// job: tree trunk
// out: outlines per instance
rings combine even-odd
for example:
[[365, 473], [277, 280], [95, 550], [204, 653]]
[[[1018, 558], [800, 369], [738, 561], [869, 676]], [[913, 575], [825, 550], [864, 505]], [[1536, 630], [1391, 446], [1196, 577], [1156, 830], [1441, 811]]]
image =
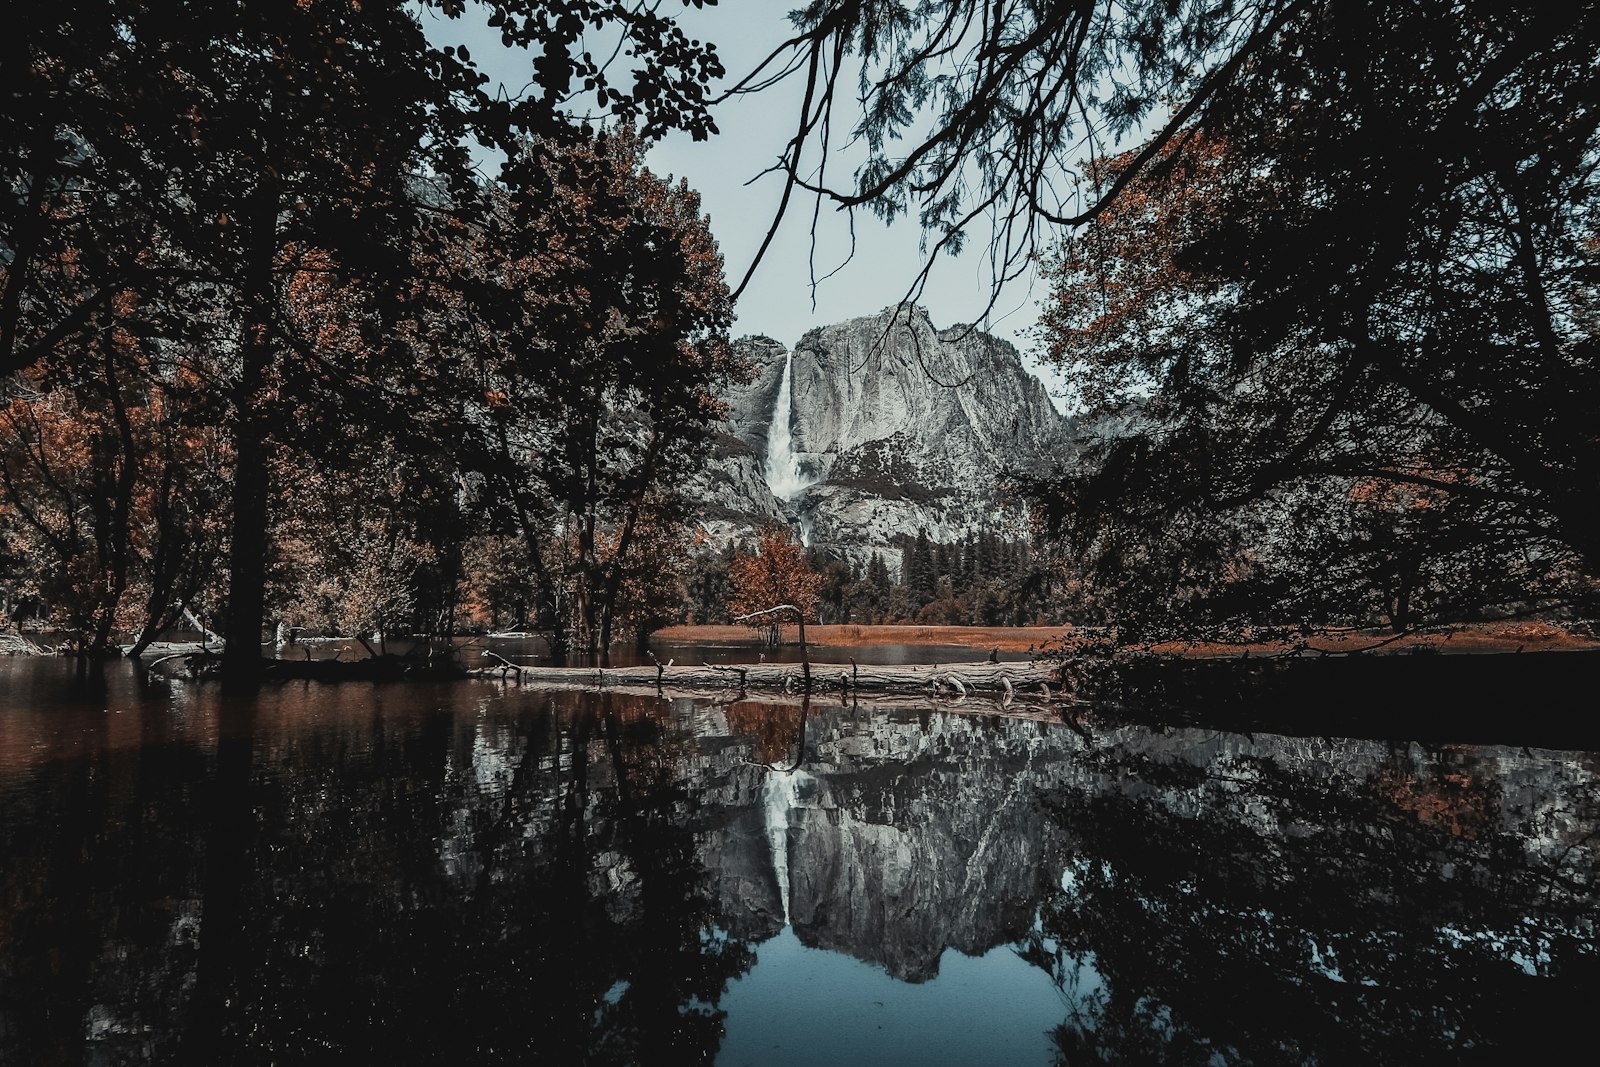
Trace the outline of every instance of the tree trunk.
[[232, 495], [233, 510], [229, 559], [230, 580], [223, 634], [225, 643], [221, 671], [224, 689], [237, 692], [258, 688], [263, 668], [261, 651], [268, 547], [268, 425], [265, 413], [271, 403], [265, 393], [265, 373], [272, 359], [270, 306], [278, 208], [276, 187], [264, 174], [253, 199], [250, 223], [253, 260], [246, 286], [240, 374], [231, 399], [237, 426], [235, 433], [235, 467]]
[[136, 658], [156, 639], [168, 618], [177, 584], [178, 573], [181, 566], [179, 536], [176, 532], [171, 509], [173, 458], [169, 447], [165, 456], [161, 485], [157, 497], [157, 542], [150, 564], [150, 591], [145, 605], [144, 620], [129, 655]]
[[808, 647], [806, 641], [804, 611], [797, 611], [798, 623], [798, 636], [800, 641], [805, 693], [809, 694], [811, 687], [811, 670]]
[[92, 655], [99, 659], [107, 656], [116, 613], [127, 587], [131, 553], [130, 519], [138, 469], [138, 446], [135, 440], [131, 421], [122, 398], [113, 343], [109, 337], [102, 340], [105, 384], [118, 429], [120, 464], [112, 487], [105, 543], [108, 549], [110, 576], [107, 610], [101, 618], [95, 634]]
[[609, 650], [611, 646], [615, 594], [608, 587], [600, 607], [600, 616], [598, 634], [598, 641], [601, 651], [601, 664], [609, 667]]
[[262, 669], [261, 630], [264, 613], [267, 548], [267, 450], [265, 430], [246, 397], [253, 397], [258, 392], [262, 369], [258, 360], [264, 353], [246, 354], [247, 370], [238, 392], [239, 424], [236, 439], [236, 469], [232, 495], [233, 515], [229, 558], [230, 578], [223, 632], [225, 644], [221, 668], [224, 688], [232, 691], [251, 690], [259, 684]]
[[571, 653], [571, 642], [563, 625], [558, 620], [549, 631], [547, 642], [550, 648], [552, 657], [564, 662]]

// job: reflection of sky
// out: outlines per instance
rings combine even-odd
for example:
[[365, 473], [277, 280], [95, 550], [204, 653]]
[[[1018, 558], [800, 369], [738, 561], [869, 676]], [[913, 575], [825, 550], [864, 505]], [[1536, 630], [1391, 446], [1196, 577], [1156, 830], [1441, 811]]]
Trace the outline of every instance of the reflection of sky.
[[1048, 1033], [1065, 1017], [1064, 998], [1045, 972], [1024, 962], [1006, 945], [975, 958], [946, 949], [935, 980], [913, 985], [896, 980], [880, 969], [841, 954], [802, 945], [787, 927], [757, 947], [757, 963], [746, 976], [730, 984], [719, 1006], [726, 1011], [726, 1034], [716, 1063], [725, 1067], [868, 1063], [876, 1067], [1051, 1063], [1055, 1052]]

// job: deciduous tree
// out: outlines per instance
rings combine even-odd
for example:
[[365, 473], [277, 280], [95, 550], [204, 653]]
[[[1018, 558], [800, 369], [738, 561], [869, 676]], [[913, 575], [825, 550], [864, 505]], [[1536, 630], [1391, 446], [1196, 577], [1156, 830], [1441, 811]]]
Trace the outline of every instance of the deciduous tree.
[[[405, 298], [416, 260], [404, 249], [445, 213], [437, 186], [448, 187], [450, 211], [466, 212], [479, 200], [469, 141], [513, 153], [518, 135], [561, 140], [576, 129], [564, 106], [577, 83], [601, 106], [650, 137], [678, 127], [702, 137], [714, 128], [704, 110], [703, 87], [721, 71], [711, 46], [691, 41], [653, 6], [574, 0], [499, 0], [471, 9], [499, 29], [506, 46], [538, 46], [527, 94], [514, 100], [492, 97], [465, 48], [431, 45], [419, 21], [423, 13], [459, 18], [468, 10], [459, 0], [359, 3], [348, 0], [162, 0], [66, 0], [11, 13], [0, 69], [7, 105], [0, 113], [0, 369], [22, 368], [86, 334], [93, 318], [121, 292], [134, 291], [166, 308], [165, 333], [228, 355], [215, 392], [226, 401], [234, 463], [225, 667], [230, 682], [249, 685], [257, 675], [269, 551], [271, 454], [292, 411], [287, 385], [322, 384], [359, 401], [346, 412], [380, 410], [384, 396], [335, 363], [316, 335], [302, 333], [284, 307], [288, 283], [309, 257], [354, 283], [370, 306], [366, 326], [383, 340], [386, 310]], [[600, 27], [617, 33], [632, 80], [582, 48], [583, 33]]]
[[1141, 610], [1161, 608], [1156, 574], [1183, 571], [1166, 607], [1216, 622], [1229, 616], [1405, 625], [1591, 604], [1600, 548], [1591, 508], [1600, 446], [1588, 414], [1600, 390], [1588, 304], [1597, 117], [1586, 71], [1595, 49], [1592, 31], [1529, 9], [1490, 23], [1456, 10], [1445, 20], [1414, 9], [1311, 10], [1282, 29], [1282, 42], [1215, 95], [1204, 123], [1139, 167], [1146, 154], [1129, 152], [1090, 173], [1096, 186], [1118, 196], [1060, 255], [1045, 333], [1100, 427], [1086, 466], [1073, 478], [1035, 485], [1035, 502], [1112, 583], [1151, 585]]
[[674, 527], [683, 517], [682, 485], [700, 461], [710, 434], [726, 409], [719, 395], [744, 369], [725, 339], [732, 315], [720, 257], [695, 193], [644, 168], [641, 141], [626, 132], [602, 132], [585, 145], [528, 144], [523, 149], [524, 186], [498, 202], [494, 228], [485, 231], [474, 254], [485, 272], [491, 298], [476, 324], [469, 363], [486, 399], [483, 416], [499, 459], [493, 479], [532, 557], [544, 604], [542, 614], [563, 651], [572, 645], [602, 656], [614, 637], [623, 588], [666, 562], [643, 551], [642, 531]]
[[8, 542], [16, 556], [9, 577], [15, 587], [56, 612], [55, 622], [70, 632], [78, 653], [93, 659], [117, 652], [112, 640], [119, 631], [130, 633], [137, 653], [204, 593], [210, 594], [225, 544], [226, 490], [231, 459], [221, 434], [208, 424], [215, 411], [202, 385], [206, 373], [194, 353], [158, 352], [142, 338], [141, 303], [126, 295], [93, 317], [100, 329], [90, 352], [55, 353], [0, 385], [0, 541]]
[[[754, 554], [738, 556], [730, 568], [730, 613], [735, 616], [751, 616], [745, 624], [769, 632], [771, 643], [777, 643], [780, 628], [793, 616], [800, 622], [803, 635], [803, 620], [815, 621], [820, 576], [808, 566], [804, 548], [796, 542], [788, 527], [770, 524], [761, 530]], [[780, 605], [791, 605], [798, 613], [758, 615]]]

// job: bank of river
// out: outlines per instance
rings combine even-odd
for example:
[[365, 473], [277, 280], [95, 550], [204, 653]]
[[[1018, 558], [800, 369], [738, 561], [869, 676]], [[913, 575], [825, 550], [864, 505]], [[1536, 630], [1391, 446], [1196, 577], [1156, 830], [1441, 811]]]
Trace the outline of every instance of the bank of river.
[[[1000, 661], [1020, 661], [1057, 654], [1074, 647], [1093, 632], [1060, 626], [993, 627], [910, 624], [819, 624], [807, 626], [807, 640], [814, 658], [822, 662], [931, 663], [977, 660], [993, 653]], [[1548, 623], [1535, 621], [1479, 624], [1397, 636], [1373, 629], [1318, 633], [1300, 645], [1276, 639], [1237, 643], [1169, 642], [1123, 647], [1122, 652], [1201, 658], [1274, 655], [1300, 648], [1310, 654], [1344, 655], [1369, 651], [1388, 653], [1426, 651], [1449, 654], [1536, 651], [1600, 650], [1600, 637]], [[716, 662], [798, 661], [800, 654], [794, 627], [786, 626], [779, 646], [769, 646], [759, 631], [739, 625], [673, 625], [653, 632], [644, 648], [625, 643], [614, 646], [609, 657], [613, 666], [630, 666], [653, 662], [649, 657]], [[488, 649], [524, 664], [556, 665], [547, 642], [534, 634], [464, 636], [457, 641], [469, 655]], [[264, 654], [287, 658], [360, 658], [368, 652], [354, 637], [311, 638], [281, 647], [264, 646]], [[0, 634], [0, 655], [48, 652], [62, 641], [62, 634]], [[393, 639], [390, 647], [402, 654], [410, 645], [404, 639]], [[174, 642], [197, 640], [198, 634], [171, 634]], [[583, 657], [568, 657], [568, 665], [586, 665]]]
[[[1600, 649], [1600, 637], [1537, 621], [1479, 624], [1408, 634], [1400, 637], [1378, 630], [1354, 630], [1320, 633], [1308, 639], [1305, 647], [1315, 653], [1348, 654], [1369, 649], [1400, 653], [1422, 649], [1444, 653], [1540, 651]], [[1028, 653], [1058, 651], [1088, 633], [1061, 626], [1006, 627], [947, 626], [912, 624], [863, 625], [808, 625], [807, 642], [821, 648], [895, 646]], [[749, 627], [722, 625], [677, 625], [656, 631], [651, 640], [671, 644], [761, 648], [761, 640]], [[1244, 643], [1160, 642], [1139, 650], [1161, 654], [1203, 657], [1239, 656], [1247, 650], [1256, 655], [1278, 654], [1295, 646], [1285, 641], [1264, 640]], [[790, 642], [795, 638], [793, 626], [783, 631]]]

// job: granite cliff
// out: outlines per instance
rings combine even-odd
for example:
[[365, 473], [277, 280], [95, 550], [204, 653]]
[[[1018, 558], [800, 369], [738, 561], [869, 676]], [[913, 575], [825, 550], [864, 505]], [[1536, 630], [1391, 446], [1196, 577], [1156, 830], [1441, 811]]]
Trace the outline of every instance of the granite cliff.
[[755, 370], [751, 380], [729, 392], [730, 417], [714, 442], [712, 458], [695, 488], [702, 523], [718, 540], [741, 536], [767, 520], [787, 521], [806, 542], [858, 560], [877, 549], [896, 567], [895, 540], [924, 530], [936, 541], [953, 541], [982, 530], [1014, 530], [1023, 516], [1004, 499], [997, 482], [1010, 469], [1035, 469], [1053, 463], [1071, 446], [1068, 422], [1054, 410], [1043, 384], [1026, 370], [1014, 346], [966, 326], [936, 330], [924, 308], [904, 306], [808, 332], [791, 350], [770, 338], [752, 337], [738, 343]]

